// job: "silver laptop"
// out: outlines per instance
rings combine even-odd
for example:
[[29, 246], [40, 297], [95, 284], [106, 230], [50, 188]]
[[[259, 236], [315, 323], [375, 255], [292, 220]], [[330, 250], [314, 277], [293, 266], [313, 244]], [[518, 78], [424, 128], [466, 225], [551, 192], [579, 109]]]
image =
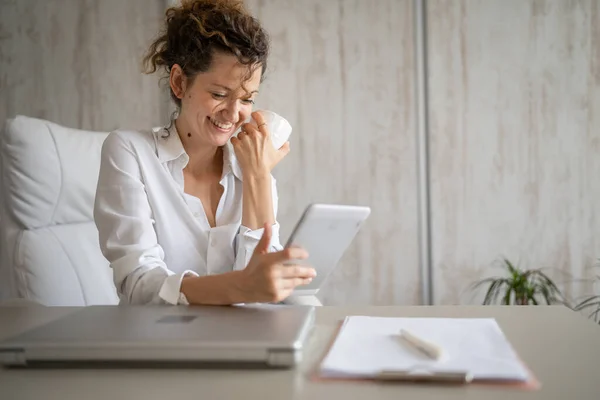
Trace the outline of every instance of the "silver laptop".
[[0, 364], [7, 366], [36, 367], [92, 366], [189, 367], [262, 367], [285, 368], [293, 367], [301, 361], [303, 349], [313, 327], [315, 308], [310, 306], [261, 305], [249, 306], [192, 306], [188, 307], [158, 306], [88, 306], [57, 320], [0, 342]]

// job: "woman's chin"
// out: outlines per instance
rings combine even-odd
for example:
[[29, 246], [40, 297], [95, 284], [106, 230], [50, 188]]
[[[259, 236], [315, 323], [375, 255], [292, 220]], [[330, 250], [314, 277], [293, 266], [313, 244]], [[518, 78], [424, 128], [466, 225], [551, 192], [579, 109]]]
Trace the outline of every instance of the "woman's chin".
[[209, 126], [209, 132], [212, 142], [215, 146], [220, 147], [226, 144], [233, 135], [234, 131], [233, 128], [227, 131], [223, 131], [219, 129]]
[[230, 139], [232, 135], [228, 134], [222, 134], [218, 135], [212, 135], [212, 143], [217, 147], [221, 147], [227, 144], [227, 143]]

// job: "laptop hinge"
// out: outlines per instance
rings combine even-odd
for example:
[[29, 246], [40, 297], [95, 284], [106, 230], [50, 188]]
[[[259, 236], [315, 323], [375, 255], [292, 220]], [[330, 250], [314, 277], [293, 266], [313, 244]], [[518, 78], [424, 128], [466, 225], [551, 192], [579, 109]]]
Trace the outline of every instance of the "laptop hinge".
[[269, 351], [267, 363], [271, 366], [290, 366], [296, 364], [298, 361], [296, 352], [291, 350], [273, 350], [273, 349]]
[[25, 354], [24, 350], [20, 349], [4, 349], [0, 351], [0, 364], [9, 365], [26, 365], [26, 361]]

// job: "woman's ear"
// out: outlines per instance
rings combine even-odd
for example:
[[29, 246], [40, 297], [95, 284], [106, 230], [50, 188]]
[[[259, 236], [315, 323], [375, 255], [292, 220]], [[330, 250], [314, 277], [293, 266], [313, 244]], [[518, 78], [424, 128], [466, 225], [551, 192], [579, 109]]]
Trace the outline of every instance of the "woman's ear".
[[181, 67], [177, 64], [174, 64], [171, 69], [170, 74], [169, 81], [171, 89], [177, 98], [182, 99], [184, 96], [186, 88], [186, 78]]

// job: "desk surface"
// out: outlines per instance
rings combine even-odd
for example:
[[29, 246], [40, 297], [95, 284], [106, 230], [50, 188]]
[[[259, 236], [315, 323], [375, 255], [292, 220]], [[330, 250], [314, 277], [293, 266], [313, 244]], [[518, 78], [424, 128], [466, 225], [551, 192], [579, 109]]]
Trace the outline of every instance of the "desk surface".
[[[527, 399], [600, 399], [600, 327], [580, 315], [561, 307], [457, 307], [402, 307], [319, 307], [315, 328], [302, 363], [297, 369], [284, 371], [194, 370], [0, 370], [0, 399], [111, 399], [122, 398], [143, 400], [182, 398], [265, 400], [272, 399], [418, 399]], [[516, 350], [542, 383], [541, 390], [529, 392], [503, 388], [479, 386], [450, 387], [360, 382], [315, 382], [308, 377], [322, 356], [335, 331], [336, 324], [347, 315], [399, 316], [411, 317], [495, 317]], [[75, 309], [35, 306], [31, 307], [0, 307], [0, 339], [67, 314]]]

